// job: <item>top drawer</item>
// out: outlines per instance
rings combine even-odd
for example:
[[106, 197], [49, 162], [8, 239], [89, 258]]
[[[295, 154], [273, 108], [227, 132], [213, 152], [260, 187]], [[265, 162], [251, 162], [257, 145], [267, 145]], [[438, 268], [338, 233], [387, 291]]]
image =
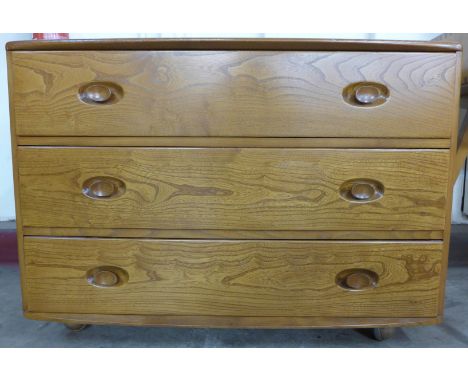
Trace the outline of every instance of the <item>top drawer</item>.
[[456, 53], [334, 52], [242, 51], [113, 51], [21, 52], [11, 52], [11, 91], [16, 134], [26, 136], [221, 136], [244, 137], [380, 137], [447, 138], [454, 124]]

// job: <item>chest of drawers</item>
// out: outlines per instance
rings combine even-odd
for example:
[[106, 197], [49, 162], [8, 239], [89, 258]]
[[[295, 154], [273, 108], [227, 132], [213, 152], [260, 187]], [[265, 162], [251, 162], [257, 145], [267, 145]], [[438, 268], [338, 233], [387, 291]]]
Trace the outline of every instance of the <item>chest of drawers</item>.
[[441, 43], [299, 40], [113, 40], [103, 41], [14, 42], [7, 45], [18, 231], [24, 311], [26, 318], [76, 323], [220, 327], [383, 327], [438, 323], [442, 319], [450, 224], [451, 190], [457, 134], [461, 52], [458, 45]]

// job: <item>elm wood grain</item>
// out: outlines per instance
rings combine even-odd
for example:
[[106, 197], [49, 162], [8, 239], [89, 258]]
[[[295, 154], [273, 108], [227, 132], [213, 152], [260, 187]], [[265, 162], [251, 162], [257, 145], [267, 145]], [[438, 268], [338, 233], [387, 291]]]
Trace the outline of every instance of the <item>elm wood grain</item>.
[[7, 64], [7, 68], [8, 82], [9, 86], [8, 91], [10, 103], [9, 104], [11, 145], [14, 189], [15, 200], [16, 224], [16, 230], [18, 253], [18, 262], [21, 270], [20, 275], [22, 302], [23, 311], [28, 309], [27, 300], [27, 295], [24, 286], [24, 276], [23, 272], [24, 266], [23, 235], [23, 227], [21, 215], [21, 206], [19, 192], [18, 154], [18, 148], [16, 138], [14, 131], [15, 122], [14, 109], [14, 105], [11, 101], [13, 98], [13, 90], [14, 86], [13, 83], [12, 62], [12, 52], [6, 52]]
[[444, 139], [430, 138], [426, 139], [410, 138], [325, 138], [269, 138], [247, 137], [56, 137], [52, 136], [42, 137], [16, 136], [17, 145], [26, 146], [87, 146], [110, 147], [116, 146], [133, 147], [237, 147], [249, 147], [253, 148], [268, 147], [295, 148], [427, 148], [450, 148], [450, 139]]
[[[437, 323], [441, 321], [441, 314], [428, 318], [382, 318], [374, 319], [354, 317], [350, 318], [318, 317], [228, 317], [187, 316], [121, 315], [114, 316], [89, 314], [85, 315], [65, 313], [32, 313], [27, 309], [26, 295], [23, 299], [26, 316], [34, 318], [61, 317], [65, 321], [67, 315], [72, 321], [82, 318], [78, 323], [85, 322], [84, 318], [93, 318], [103, 323], [116, 322], [133, 324], [176, 325], [200, 326], [219, 325], [248, 326], [273, 327], [309, 325], [334, 326], [360, 325], [373, 327], [379, 325], [405, 325], [409, 323]], [[398, 237], [407, 239], [429, 237], [441, 239], [443, 233], [447, 239], [449, 234], [450, 213], [445, 213], [445, 226], [439, 230], [409, 231], [383, 231], [379, 230], [343, 231], [320, 230], [314, 231], [301, 230], [293, 231], [285, 231], [236, 230], [228, 234], [226, 230], [182, 230], [178, 229], [162, 230], [153, 227], [144, 229], [92, 228], [70, 227], [66, 228], [34, 227], [24, 227], [23, 234], [65, 234], [70, 233], [96, 235], [139, 235], [163, 237], [183, 237], [188, 234], [201, 239], [204, 235], [211, 237], [254, 238], [265, 238], [270, 236], [275, 239], [282, 238], [349, 238], [354, 240], [365, 237], [372, 238], [387, 238]], [[375, 144], [374, 148], [378, 147], [437, 148], [450, 148], [450, 160], [453, 165], [453, 152], [455, 144], [452, 127], [456, 128], [455, 123], [446, 130], [452, 130], [452, 135], [430, 139], [416, 137], [415, 140], [392, 139], [392, 141], [381, 138], [358, 140], [354, 136], [347, 146], [344, 139], [319, 137], [321, 141], [317, 143], [315, 138], [311, 138], [309, 143], [301, 139], [285, 138], [284, 143], [290, 147], [321, 147], [361, 147], [369, 147]], [[144, 144], [142, 137], [69, 137], [74, 143], [63, 141], [66, 137], [48, 137], [44, 136], [37, 138], [52, 139], [56, 142], [40, 140], [35, 145], [81, 145], [128, 146], [131, 139], [132, 145], [154, 146], [159, 144], [176, 147], [180, 146], [203, 147], [202, 141], [205, 137], [153, 137]], [[245, 144], [251, 147], [275, 145], [280, 146], [280, 139], [274, 138], [263, 143], [260, 137], [245, 138], [241, 137], [208, 137], [206, 145], [222, 147], [230, 146], [241, 147]], [[445, 240], [441, 262], [441, 279], [445, 279], [446, 265], [446, 257], [448, 250], [448, 240]], [[450, 172], [447, 187], [449, 196], [446, 200], [448, 207], [446, 211], [450, 210], [450, 197], [453, 174]], [[439, 309], [442, 314], [444, 292], [443, 287], [439, 289]], [[454, 68], [454, 89], [458, 86], [458, 74]], [[13, 140], [13, 145], [19, 145], [23, 136]], [[12, 118], [12, 135], [16, 133], [14, 118]], [[456, 64], [460, 65], [460, 54], [457, 54]], [[11, 89], [14, 83], [12, 75], [9, 79]], [[456, 121], [457, 115], [453, 108], [453, 120]], [[441, 140], [445, 146], [434, 146]], [[423, 91], [431, 91], [430, 87], [426, 86]], [[36, 138], [24, 136], [26, 140]], [[422, 146], [409, 146], [418, 143]], [[20, 203], [17, 200], [17, 211]], [[401, 170], [397, 165], [396, 170]], [[18, 185], [20, 180], [16, 179]]]
[[207, 39], [161, 39], [117, 39], [83, 40], [14, 41], [6, 43], [6, 49], [12, 51], [51, 51], [58, 50], [63, 51], [86, 50], [283, 50], [300, 51], [304, 50], [333, 51], [381, 51], [414, 52], [452, 52], [461, 51], [461, 44], [454, 42], [372, 40], [328, 39]]
[[369, 318], [355, 317], [351, 318], [333, 317], [267, 317], [199, 316], [181, 316], [133, 315], [129, 314], [119, 315], [80, 314], [62, 313], [42, 313], [25, 311], [24, 316], [29, 319], [36, 320], [42, 320], [81, 324], [86, 323], [96, 325], [121, 325], [144, 326], [176, 327], [227, 328], [262, 328], [266, 329], [287, 328], [365, 328], [392, 326], [414, 326], [440, 324], [442, 321], [441, 317], [419, 318]]
[[448, 265], [448, 259], [450, 247], [451, 229], [451, 217], [453, 194], [453, 186], [458, 175], [457, 160], [457, 145], [459, 122], [458, 124], [460, 109], [460, 94], [462, 74], [462, 56], [461, 52], [457, 52], [456, 75], [455, 82], [456, 96], [455, 101], [450, 109], [453, 114], [453, 121], [451, 139], [452, 144], [450, 150], [450, 160], [448, 168], [448, 173], [449, 177], [447, 185], [447, 196], [445, 210], [448, 212], [445, 217], [444, 243], [441, 267], [441, 279], [442, 281], [439, 290], [439, 301], [438, 314], [443, 317], [444, 311], [444, 302]]
[[[183, 51], [144, 51], [130, 52], [80, 51], [66, 52], [12, 52], [12, 67], [14, 84], [13, 97], [16, 135], [37, 136], [194, 136], [301, 137], [448, 138], [455, 120], [451, 108], [455, 100], [455, 72], [456, 54], [439, 53], [341, 52]], [[391, 94], [386, 103], [375, 107], [359, 107], [350, 105], [343, 100], [342, 90], [350, 84], [363, 81], [377, 82], [387, 86]], [[123, 97], [113, 104], [90, 105], [80, 101], [78, 91], [84, 84], [96, 82], [111, 82], [122, 88]]]
[[[71, 148], [19, 147], [18, 154], [23, 225], [30, 227], [111, 228], [258, 230], [317, 230], [322, 231], [443, 230], [446, 204], [448, 156], [448, 150], [271, 149], [117, 148]], [[343, 183], [358, 178], [378, 180], [385, 188], [384, 197], [373, 202], [358, 204], [343, 200], [339, 191]], [[94, 200], [82, 195], [83, 184], [89, 179], [97, 176], [106, 176], [121, 180], [127, 189], [120, 197], [104, 200]]]
[[[433, 317], [437, 315], [442, 242], [375, 242], [279, 241], [196, 241], [105, 239], [37, 238], [25, 237], [25, 270], [30, 312], [61, 312], [91, 314], [123, 314], [249, 316], [384, 317]], [[337, 285], [336, 276], [346, 269], [366, 269], [378, 275], [378, 286], [356, 292], [343, 289]], [[97, 288], [88, 283], [87, 271], [101, 266], [117, 267], [128, 273], [128, 281], [117, 287]]]
[[443, 231], [330, 231], [304, 231], [240, 230], [163, 230], [155, 229], [83, 228], [62, 228], [40, 227], [23, 227], [23, 234], [29, 236], [68, 236], [101, 237], [142, 238], [183, 239], [272, 239], [307, 240], [426, 240], [441, 240], [443, 237]]

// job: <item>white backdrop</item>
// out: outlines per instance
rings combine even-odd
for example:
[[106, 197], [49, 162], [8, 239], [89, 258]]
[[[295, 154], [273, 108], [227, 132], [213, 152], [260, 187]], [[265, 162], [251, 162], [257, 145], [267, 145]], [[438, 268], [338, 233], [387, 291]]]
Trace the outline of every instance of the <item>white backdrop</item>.
[[430, 40], [439, 35], [438, 33], [349, 33], [325, 33], [295, 34], [273, 33], [257, 33], [229, 34], [223, 33], [219, 34], [207, 33], [204, 34], [182, 33], [97, 33], [70, 33], [70, 39], [77, 39], [102, 38], [188, 38], [238, 38], [321, 38], [356, 39], [377, 39], [400, 40]]
[[9, 119], [8, 96], [7, 78], [6, 57], [4, 50], [4, 46], [7, 41], [31, 39], [32, 34], [0, 34], [0, 45], [1, 49], [0, 60], [0, 221], [11, 220], [15, 219], [14, 196], [12, 173], [11, 149]]

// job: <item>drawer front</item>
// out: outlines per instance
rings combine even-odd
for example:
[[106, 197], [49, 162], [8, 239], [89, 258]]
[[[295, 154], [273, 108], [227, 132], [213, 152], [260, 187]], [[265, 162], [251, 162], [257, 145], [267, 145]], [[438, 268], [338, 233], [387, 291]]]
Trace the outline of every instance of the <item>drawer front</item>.
[[369, 242], [246, 241], [158, 240], [39, 238], [26, 237], [24, 242], [25, 260], [24, 282], [29, 311], [73, 313], [231, 316], [325, 316], [348, 317], [435, 317], [438, 309], [442, 243], [438, 242]]
[[23, 225], [27, 227], [64, 227], [243, 230], [440, 230], [444, 227], [449, 154], [447, 150], [274, 149], [108, 148], [71, 148], [21, 147], [18, 151], [19, 182]]
[[302, 52], [254, 51], [144, 51], [122, 52], [77, 51], [73, 52], [12, 52], [13, 109], [17, 135], [28, 136], [220, 136], [243, 137], [378, 137], [447, 138], [455, 122], [456, 92], [455, 78], [456, 54], [447, 53]]

